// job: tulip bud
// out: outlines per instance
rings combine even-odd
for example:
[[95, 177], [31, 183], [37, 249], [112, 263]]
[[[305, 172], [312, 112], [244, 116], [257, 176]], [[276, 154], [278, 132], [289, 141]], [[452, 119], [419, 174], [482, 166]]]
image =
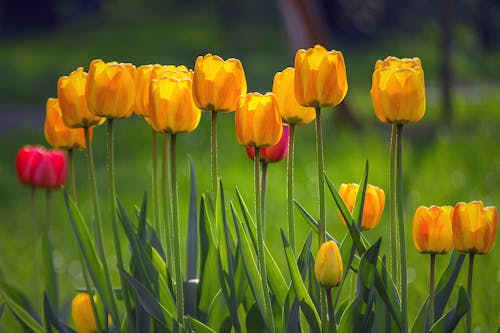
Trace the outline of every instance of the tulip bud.
[[314, 268], [315, 277], [321, 286], [328, 288], [335, 287], [339, 285], [342, 279], [343, 271], [343, 266], [341, 257], [339, 249], [337, 245], [334, 241], [329, 241], [322, 244], [320, 248], [316, 257]]
[[454, 208], [452, 230], [453, 228], [453, 240], [456, 249], [462, 252], [476, 254], [488, 254], [494, 245], [496, 235], [498, 220], [498, 213], [495, 206], [484, 207], [482, 201], [473, 201], [468, 203], [458, 202]]
[[[270, 147], [264, 147], [260, 149], [261, 155], [260, 153], [261, 160], [267, 163], [278, 162], [282, 160], [287, 156], [288, 152], [288, 148], [290, 132], [290, 129], [288, 125], [283, 125], [283, 129], [281, 138], [278, 143]], [[246, 152], [250, 159], [254, 160], [255, 152], [255, 147], [246, 147]]]
[[[76, 295], [73, 299], [71, 305], [71, 309], [73, 321], [76, 329], [78, 333], [93, 333], [97, 332], [97, 324], [95, 319], [89, 293], [81, 292]], [[96, 294], [93, 298], [97, 308], [99, 308], [99, 300]], [[108, 316], [108, 326], [112, 325], [111, 324], [111, 318], [112, 317]]]
[[101, 60], [94, 60], [90, 63], [86, 89], [87, 102], [91, 112], [98, 116], [114, 119], [115, 118], [127, 118], [131, 116], [135, 105], [136, 83], [137, 70], [133, 64], [112, 62], [106, 63]]
[[215, 55], [208, 54], [204, 56], [199, 56], [196, 60], [194, 68], [193, 85], [193, 98], [197, 107], [204, 111], [233, 112], [236, 110], [238, 102], [240, 96], [246, 94], [247, 90], [247, 85], [244, 71], [241, 62], [237, 59], [233, 58], [225, 60]]
[[420, 253], [439, 254], [445, 254], [449, 252], [453, 245], [452, 227], [453, 211], [453, 207], [449, 206], [442, 206], [444, 207], [433, 206], [429, 207], [419, 206], [416, 211], [413, 220], [413, 239], [415, 247]]
[[418, 121], [425, 115], [425, 89], [424, 74], [421, 62], [419, 58], [407, 59], [409, 58], [400, 59], [393, 57], [389, 57], [382, 61], [380, 59], [376, 62], [372, 80], [372, 87], [370, 91], [375, 112], [380, 121], [384, 123], [399, 124], [413, 123]]
[[295, 96], [299, 104], [310, 107], [321, 107], [336, 106], [343, 100], [346, 95], [348, 88], [344, 58], [341, 52], [335, 50], [327, 51], [322, 45], [317, 45], [307, 50], [301, 49], [297, 51], [295, 59]]
[[310, 107], [305, 107], [299, 104], [295, 98], [295, 92], [294, 88], [295, 80], [295, 69], [290, 67], [289, 67], [284, 70], [275, 74], [273, 84], [272, 92], [276, 97], [281, 115], [284, 122], [290, 124], [303, 125], [308, 123], [315, 119], [315, 109]]
[[282, 122], [275, 96], [271, 92], [264, 95], [257, 93], [250, 93], [241, 97], [239, 101], [235, 116], [235, 123], [237, 140], [242, 146], [267, 147], [277, 144], [282, 135]]
[[[383, 190], [376, 186], [367, 184], [364, 202], [362, 221], [362, 230], [371, 230], [377, 226], [382, 216], [385, 204], [385, 194]], [[353, 211], [359, 186], [358, 184], [342, 184], [339, 188], [339, 193], [352, 214]], [[341, 215], [341, 221], [345, 224], [344, 220]]]
[[[46, 116], [44, 126], [44, 132], [46, 140], [52, 147], [60, 149], [83, 149], [86, 147], [84, 129], [82, 128], [70, 128], [65, 125], [62, 119], [60, 106], [57, 98], [48, 98], [46, 105]], [[92, 136], [92, 128], [89, 128], [89, 135]]]
[[47, 188], [49, 189], [58, 188], [63, 185], [66, 177], [67, 168], [66, 155], [64, 152], [57, 150], [47, 150], [40, 146], [24, 146], [19, 151], [16, 158], [16, 169], [20, 183], [30, 185], [36, 188]]

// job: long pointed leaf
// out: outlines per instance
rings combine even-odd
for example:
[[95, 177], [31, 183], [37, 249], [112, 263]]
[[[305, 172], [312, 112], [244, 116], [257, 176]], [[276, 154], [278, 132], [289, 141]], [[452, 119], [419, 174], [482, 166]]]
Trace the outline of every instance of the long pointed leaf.
[[430, 332], [437, 333], [442, 333], [453, 332], [459, 322], [468, 311], [470, 307], [469, 299], [465, 290], [463, 287], [460, 287], [459, 294], [456, 306], [451, 310], [443, 316], [431, 327]]
[[192, 159], [189, 157], [190, 175], [191, 182], [190, 193], [189, 207], [188, 220], [188, 229], [186, 245], [186, 249], [187, 279], [197, 279], [198, 246], [198, 229], [197, 204], [196, 205], [197, 197], [196, 180], [196, 176]]

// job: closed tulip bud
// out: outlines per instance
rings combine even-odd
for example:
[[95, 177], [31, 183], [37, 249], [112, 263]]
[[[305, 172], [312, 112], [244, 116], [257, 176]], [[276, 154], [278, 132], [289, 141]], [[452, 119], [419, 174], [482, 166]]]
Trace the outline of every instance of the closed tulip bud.
[[89, 127], [101, 124], [105, 121], [105, 118], [100, 117], [91, 112], [88, 107], [86, 93], [86, 86], [88, 75], [81, 67], [74, 71], [68, 76], [63, 76], [58, 79], [57, 92], [63, 121], [69, 128], [78, 128]]
[[233, 112], [236, 110], [239, 97], [247, 93], [247, 86], [245, 74], [241, 62], [237, 59], [232, 58], [225, 60], [216, 55], [206, 54], [208, 55], [198, 57], [195, 63], [193, 81], [193, 97], [196, 105], [204, 111]]
[[66, 155], [63, 151], [55, 150], [48, 150], [40, 146], [23, 146], [18, 152], [16, 159], [16, 169], [19, 179], [22, 184], [30, 185], [35, 188], [42, 188], [53, 189], [58, 188], [63, 185], [66, 177], [67, 167]]
[[294, 97], [295, 72], [294, 68], [289, 67], [281, 72], [277, 72], [274, 77], [272, 92], [275, 94], [279, 107], [282, 118], [285, 123], [299, 125], [303, 125], [308, 123], [315, 119], [315, 109], [310, 107], [305, 107], [299, 104]]
[[341, 52], [335, 50], [327, 51], [322, 45], [317, 45], [307, 50], [301, 49], [297, 51], [295, 59], [295, 97], [299, 104], [310, 107], [325, 107], [338, 105], [346, 96], [348, 87], [345, 64], [343, 56]]
[[[289, 126], [284, 124], [281, 138], [278, 143], [272, 146], [268, 147], [264, 147], [260, 149], [261, 155], [260, 153], [261, 160], [267, 163], [278, 162], [282, 160], [287, 156], [288, 152], [288, 146], [289, 142], [290, 130]], [[255, 147], [246, 147], [246, 152], [250, 159], [254, 160], [255, 152]]]
[[135, 105], [136, 83], [137, 70], [133, 64], [112, 62], [106, 63], [101, 60], [93, 60], [90, 64], [86, 88], [87, 98], [87, 102], [91, 111], [96, 115], [112, 119], [119, 118], [127, 118], [131, 116]]
[[[78, 333], [93, 333], [97, 332], [97, 325], [92, 306], [89, 293], [81, 292], [76, 295], [72, 300], [71, 307], [71, 311], [74, 324], [76, 329]], [[93, 298], [96, 305], [99, 309], [99, 301], [97, 295], [94, 295]], [[108, 316], [108, 326], [112, 325], [111, 324], [111, 318], [112, 317]]]
[[329, 241], [322, 244], [317, 254], [315, 261], [314, 270], [315, 276], [320, 285], [326, 288], [335, 287], [339, 285], [342, 279], [343, 271], [343, 267], [342, 260], [338, 246], [334, 241]]
[[453, 211], [453, 207], [449, 206], [442, 206], [444, 207], [433, 206], [429, 207], [419, 206], [414, 214], [413, 223], [413, 239], [415, 247], [420, 253], [439, 254], [445, 254], [449, 252], [453, 245], [452, 227]]
[[404, 124], [417, 122], [425, 115], [425, 103], [426, 101], [424, 75], [421, 62], [419, 58], [407, 59], [409, 58], [400, 59], [393, 57], [389, 57], [382, 61], [380, 59], [376, 62], [372, 80], [371, 96], [376, 115], [381, 122], [395, 124]]
[[[383, 190], [376, 186], [367, 184], [364, 202], [362, 221], [362, 230], [370, 230], [376, 227], [379, 223], [382, 216], [385, 204], [385, 194]], [[359, 188], [359, 184], [342, 184], [339, 188], [339, 193], [352, 214], [357, 194]], [[343, 223], [345, 224], [345, 220], [341, 217]]]
[[498, 220], [498, 213], [495, 206], [484, 207], [482, 201], [473, 201], [469, 203], [458, 202], [454, 208], [452, 230], [453, 228], [453, 240], [456, 249], [462, 252], [474, 254], [488, 254], [494, 245], [496, 235]]
[[238, 143], [245, 146], [262, 147], [268, 147], [277, 144], [282, 135], [282, 122], [275, 96], [271, 92], [264, 95], [257, 93], [250, 93], [240, 98], [235, 115], [235, 119], [236, 135]]
[[[48, 98], [46, 105], [46, 116], [44, 126], [44, 132], [46, 140], [52, 147], [60, 149], [84, 149], [86, 146], [84, 132], [83, 128], [70, 128], [65, 125], [62, 119], [60, 106], [57, 98]], [[91, 137], [92, 135], [92, 127], [88, 130]]]
[[152, 81], [150, 94], [150, 115], [149, 119], [154, 129], [174, 134], [193, 131], [198, 126], [201, 116], [201, 112], [194, 103], [192, 97], [192, 79], [188, 76], [180, 76], [173, 75], [169, 76], [165, 76], [157, 80]]

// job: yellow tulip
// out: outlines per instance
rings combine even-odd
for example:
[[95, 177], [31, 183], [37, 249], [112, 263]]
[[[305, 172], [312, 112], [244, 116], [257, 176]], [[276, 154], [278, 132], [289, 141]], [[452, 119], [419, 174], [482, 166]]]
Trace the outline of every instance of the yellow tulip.
[[453, 213], [454, 208], [450, 206], [442, 206], [444, 207], [433, 206], [429, 207], [421, 206], [416, 209], [413, 219], [413, 239], [415, 247], [420, 253], [439, 254], [444, 254], [449, 252], [453, 245], [452, 225]]
[[315, 109], [313, 108], [301, 106], [294, 97], [295, 69], [290, 67], [289, 67], [284, 70], [275, 74], [274, 78], [272, 91], [276, 97], [281, 115], [284, 122], [290, 124], [303, 125], [308, 123], [315, 119]]
[[[89, 294], [84, 292], [80, 292], [72, 299], [71, 308], [72, 316], [75, 327], [78, 333], [93, 333], [97, 332], [97, 326], [92, 307]], [[99, 302], [97, 295], [93, 296], [96, 307]], [[110, 326], [112, 321], [110, 316], [108, 316], [108, 326]]]
[[63, 76], [59, 78], [57, 86], [57, 93], [62, 115], [63, 122], [69, 127], [74, 128], [78, 128], [89, 127], [101, 124], [105, 121], [105, 118], [100, 117], [91, 112], [88, 107], [86, 95], [86, 85], [88, 76], [86, 72], [83, 71], [83, 68], [79, 67], [68, 76]]
[[462, 252], [477, 254], [487, 254], [492, 248], [494, 244], [496, 235], [498, 220], [498, 212], [495, 206], [484, 207], [482, 201], [473, 201], [469, 203], [458, 202], [454, 210], [452, 227], [453, 231], [453, 239], [456, 249]]
[[316, 108], [321, 107], [336, 106], [345, 98], [348, 88], [344, 58], [341, 52], [335, 50], [327, 51], [322, 45], [317, 45], [307, 50], [301, 49], [297, 51], [295, 59], [295, 96], [299, 104]]
[[[367, 184], [364, 202], [362, 221], [362, 230], [370, 230], [376, 227], [379, 223], [382, 216], [385, 204], [385, 192], [380, 188], [373, 185]], [[353, 210], [359, 186], [358, 184], [342, 184], [339, 188], [339, 193], [343, 199], [352, 214]], [[346, 223], [342, 217], [341, 218], [344, 224]]]
[[[86, 147], [84, 133], [84, 128], [70, 128], [65, 125], [62, 119], [60, 106], [57, 98], [48, 98], [46, 105], [46, 116], [44, 126], [44, 132], [46, 140], [52, 147], [60, 149], [83, 149]], [[89, 134], [91, 139], [92, 133], [92, 128], [90, 128]]]
[[157, 80], [153, 80], [151, 84], [150, 107], [150, 115], [149, 119], [154, 129], [174, 134], [193, 131], [198, 126], [201, 116], [201, 112], [194, 103], [192, 97], [192, 81], [190, 77], [178, 74], [163, 77]]
[[131, 116], [135, 105], [136, 83], [137, 70], [134, 65], [114, 62], [105, 63], [101, 60], [93, 60], [90, 64], [88, 78], [86, 88], [88, 105], [91, 112], [99, 116], [113, 119], [118, 118], [127, 118]]
[[225, 60], [216, 55], [206, 54], [208, 55], [198, 57], [195, 63], [193, 81], [193, 97], [196, 105], [204, 111], [233, 112], [236, 110], [239, 97], [247, 93], [247, 85], [244, 71], [240, 60], [233, 58]]
[[419, 58], [407, 59], [409, 58], [400, 59], [393, 57], [389, 57], [382, 61], [380, 59], [376, 62], [372, 80], [371, 96], [375, 112], [380, 121], [384, 123], [399, 124], [413, 123], [418, 121], [425, 115], [425, 101], [426, 103], [424, 75], [421, 62]]
[[259, 93], [250, 93], [241, 97], [238, 103], [235, 115], [235, 119], [236, 135], [238, 143], [245, 146], [260, 147], [268, 147], [277, 144], [282, 135], [282, 122], [278, 107], [277, 101], [273, 93], [268, 93], [264, 95]]
[[314, 270], [315, 276], [320, 285], [326, 288], [335, 287], [339, 285], [342, 279], [343, 271], [343, 267], [342, 260], [338, 246], [334, 241], [329, 241], [322, 244], [317, 254], [315, 261]]

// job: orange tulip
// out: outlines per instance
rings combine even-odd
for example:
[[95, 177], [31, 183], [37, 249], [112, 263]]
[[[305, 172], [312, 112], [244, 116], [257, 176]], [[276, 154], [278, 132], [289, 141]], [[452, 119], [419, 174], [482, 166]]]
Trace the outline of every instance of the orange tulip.
[[469, 203], [458, 202], [454, 210], [452, 227], [453, 231], [453, 239], [456, 249], [462, 252], [477, 254], [487, 254], [492, 248], [494, 244], [496, 235], [498, 220], [498, 213], [495, 206], [484, 207], [482, 201], [473, 201]]
[[198, 57], [195, 62], [193, 82], [193, 96], [196, 106], [204, 111], [233, 112], [236, 110], [239, 97], [247, 93], [247, 85], [244, 71], [241, 62], [237, 59], [232, 58], [225, 60], [216, 55], [206, 54], [208, 55]]
[[135, 105], [136, 83], [137, 70], [134, 65], [114, 62], [106, 63], [100, 60], [94, 60], [90, 63], [87, 83], [86, 88], [88, 105], [91, 112], [99, 116], [113, 119], [118, 118], [127, 118], [131, 116]]
[[322, 244], [317, 254], [315, 261], [314, 270], [315, 276], [320, 285], [326, 288], [335, 287], [339, 285], [342, 279], [343, 271], [343, 267], [342, 260], [338, 246], [334, 241], [329, 241]]
[[[92, 307], [89, 293], [81, 292], [76, 295], [72, 300], [71, 307], [72, 316], [75, 327], [78, 333], [93, 333], [97, 332], [97, 326]], [[92, 296], [97, 307], [99, 302], [97, 295]], [[108, 314], [108, 326], [112, 325], [111, 324], [111, 318]]]
[[[376, 227], [379, 223], [382, 216], [385, 204], [385, 192], [381, 189], [379, 187], [367, 184], [364, 202], [362, 221], [362, 230], [370, 230]], [[342, 184], [339, 188], [339, 193], [352, 214], [357, 194], [359, 188], [359, 184]], [[341, 217], [343, 223], [345, 224], [345, 220]]]
[[[65, 125], [62, 119], [60, 106], [57, 98], [48, 98], [46, 105], [46, 116], [44, 126], [44, 132], [46, 140], [52, 147], [60, 149], [84, 149], [86, 146], [85, 141], [84, 130], [81, 128], [70, 128]], [[89, 131], [90, 139], [92, 136], [92, 130], [90, 127]]]
[[372, 87], [370, 91], [375, 112], [380, 121], [384, 123], [399, 124], [413, 123], [418, 121], [425, 115], [425, 101], [426, 103], [424, 75], [421, 62], [419, 58], [407, 59], [409, 58], [400, 59], [393, 57], [389, 57], [382, 61], [378, 60], [376, 63], [372, 79]]
[[452, 227], [453, 211], [453, 207], [449, 206], [442, 206], [444, 207], [433, 206], [429, 207], [419, 206], [414, 214], [413, 223], [413, 239], [415, 247], [420, 253], [439, 254], [445, 254], [449, 252], [453, 245]]
[[276, 97], [281, 115], [284, 122], [290, 124], [303, 125], [308, 123], [315, 119], [315, 112], [314, 108], [301, 106], [294, 97], [295, 69], [290, 67], [289, 67], [284, 70], [275, 74], [274, 78], [272, 91]]
[[192, 81], [189, 75], [184, 77], [179, 73], [175, 75], [165, 76], [157, 80], [153, 80], [151, 84], [150, 107], [150, 116], [149, 118], [154, 129], [174, 134], [193, 131], [198, 126], [201, 116], [201, 112], [194, 103], [192, 97]]
[[272, 146], [278, 143], [282, 135], [282, 122], [275, 96], [271, 92], [264, 95], [257, 93], [250, 93], [240, 98], [235, 115], [235, 119], [236, 135], [238, 143], [245, 146], [262, 147]]
[[336, 106], [343, 100], [347, 93], [348, 87], [345, 64], [342, 52], [334, 50], [328, 51], [321, 45], [316, 45], [308, 50], [301, 49], [297, 51], [295, 59], [295, 96], [299, 104], [316, 108], [321, 107]]
[[57, 86], [57, 92], [63, 121], [69, 128], [78, 128], [89, 127], [101, 124], [105, 121], [105, 118], [100, 117], [90, 112], [87, 102], [86, 93], [87, 73], [83, 71], [83, 68], [79, 67], [68, 76], [63, 76], [59, 78]]

